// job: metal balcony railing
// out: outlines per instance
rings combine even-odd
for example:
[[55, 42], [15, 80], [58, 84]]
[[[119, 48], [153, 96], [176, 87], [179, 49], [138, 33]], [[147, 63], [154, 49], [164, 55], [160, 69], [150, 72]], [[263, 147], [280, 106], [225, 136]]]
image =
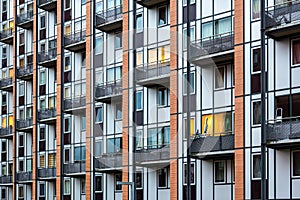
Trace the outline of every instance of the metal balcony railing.
[[56, 108], [45, 108], [47, 109], [42, 109], [38, 111], [38, 119], [40, 120], [44, 120], [54, 118], [56, 117]]
[[5, 176], [1, 176], [0, 179], [0, 184], [11, 184], [12, 182], [12, 178], [13, 180], [12, 175], [3, 175]]
[[164, 146], [160, 145], [156, 145], [146, 149], [146, 148], [139, 150], [136, 151], [136, 161], [141, 163], [146, 162], [160, 161], [165, 160], [169, 160], [170, 158], [170, 148], [168, 145]]
[[75, 163], [72, 163], [64, 164], [64, 173], [67, 174], [83, 173], [87, 172], [86, 171], [86, 163], [84, 162], [79, 162]]
[[38, 0], [37, 6], [42, 9], [43, 9], [47, 11], [52, 11], [56, 9], [57, 5], [57, 0]]
[[145, 81], [149, 80], [151, 83], [150, 79], [151, 79], [153, 83], [159, 83], [159, 81], [158, 80], [163, 78], [165, 77], [169, 77], [170, 75], [170, 62], [168, 61], [164, 61], [166, 62], [151, 63], [145, 66], [138, 66], [136, 69], [136, 79], [138, 82], [141, 81]]
[[197, 59], [197, 58], [212, 54], [223, 52], [234, 49], [234, 33], [232, 32], [227, 32], [229, 33], [218, 34], [220, 35], [215, 35], [191, 42], [190, 49], [190, 58], [192, 61]]
[[32, 172], [18, 172], [16, 178], [16, 179], [18, 182], [22, 182], [31, 181], [32, 179]]
[[2, 79], [0, 81], [0, 89], [3, 90], [11, 90], [13, 85], [13, 79], [10, 77]]
[[117, 96], [122, 95], [122, 82], [120, 81], [118, 82], [108, 83], [104, 85], [100, 85], [96, 87], [95, 97], [98, 99], [103, 98]]
[[65, 99], [64, 102], [64, 110], [70, 110], [79, 108], [87, 106], [86, 105], [86, 97], [84, 96], [82, 97], [76, 97], [68, 99]]
[[[43, 51], [38, 53], [38, 61], [40, 65], [46, 66], [51, 65], [55, 66], [56, 64], [57, 52], [56, 48], [52, 48], [47, 51]], [[52, 62], [53, 60], [53, 64]], [[50, 62], [52, 63], [49, 63]]]
[[65, 49], [69, 50], [70, 51], [76, 52], [81, 51], [85, 49], [86, 33], [86, 32], [87, 31], [83, 30], [79, 32], [78, 32], [68, 35], [64, 35], [64, 45]]
[[122, 154], [120, 153], [116, 153], [112, 154], [104, 154], [100, 157], [99, 158], [95, 158], [94, 163], [95, 161], [95, 168], [102, 169], [106, 169], [113, 168], [111, 169], [121, 168], [122, 166]]
[[30, 79], [32, 77], [33, 73], [33, 66], [34, 65], [30, 64], [26, 66], [21, 68], [17, 68], [17, 72], [16, 74], [17, 78], [22, 79]]
[[21, 28], [25, 28], [26, 29], [31, 27], [32, 26], [33, 18], [33, 10], [28, 10], [27, 12], [20, 14], [17, 16], [17, 25], [23, 27]]
[[0, 128], [0, 138], [4, 138], [11, 137], [13, 136], [12, 127], [11, 125], [10, 127], [4, 128]]
[[292, 117], [288, 118], [283, 118], [279, 120], [271, 120], [268, 122], [267, 131], [267, 140], [268, 142], [285, 141], [296, 139], [300, 139], [300, 117]]
[[31, 128], [33, 126], [33, 122], [32, 118], [28, 118], [30, 119], [21, 119], [16, 121], [16, 127], [18, 130], [23, 129]]
[[12, 44], [13, 42], [13, 29], [11, 28], [8, 29], [0, 31], [0, 41], [7, 44]]
[[192, 142], [190, 147], [191, 149], [191, 153], [195, 154], [202, 153], [214, 152], [219, 151], [234, 150], [234, 135], [230, 133], [228, 134], [227, 132], [227, 134], [216, 136], [210, 136], [200, 135], [196, 136]]
[[122, 27], [122, 6], [119, 6], [106, 10], [106, 12], [101, 12], [96, 14], [96, 27], [102, 31], [107, 32], [123, 28]]
[[56, 168], [41, 168], [39, 169], [38, 170], [38, 177], [41, 178], [52, 178], [56, 177]]

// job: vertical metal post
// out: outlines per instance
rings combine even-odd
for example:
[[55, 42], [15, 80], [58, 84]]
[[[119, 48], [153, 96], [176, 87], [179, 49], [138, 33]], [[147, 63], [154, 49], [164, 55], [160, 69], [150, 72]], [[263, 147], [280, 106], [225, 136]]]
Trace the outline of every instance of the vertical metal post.
[[189, 60], [190, 52], [190, 19], [189, 15], [190, 5], [190, 0], [187, 0], [187, 11], [186, 9], [187, 15], [186, 13], [187, 21], [187, 36], [186, 34], [187, 40], [187, 82], [186, 86], [187, 86], [187, 128], [187, 195], [186, 193], [187, 200], [190, 200], [191, 198], [191, 160], [190, 141], [190, 97], [190, 73], [190, 64]]
[[265, 63], [266, 65], [265, 58], [265, 7], [265, 0], [261, 0], [261, 9], [260, 13], [261, 17], [261, 198], [262, 200], [266, 199], [266, 68]]

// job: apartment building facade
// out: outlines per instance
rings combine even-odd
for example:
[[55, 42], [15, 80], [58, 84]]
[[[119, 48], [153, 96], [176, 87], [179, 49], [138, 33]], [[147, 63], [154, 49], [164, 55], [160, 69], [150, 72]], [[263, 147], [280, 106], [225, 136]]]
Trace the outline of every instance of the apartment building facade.
[[[2, 199], [50, 199], [82, 200], [89, 199], [132, 199], [132, 186], [117, 184], [121, 182], [135, 183], [135, 199], [185, 199], [190, 181], [191, 199], [259, 199], [261, 195], [261, 50], [261, 15], [260, 0], [180, 0], [176, 1], [160, 0], [13, 0], [1, 0], [0, 51], [1, 57], [0, 101], [1, 127], [0, 131], [1, 163], [0, 186]], [[267, 188], [266, 195], [268, 199], [299, 199], [300, 174], [299, 127], [300, 83], [299, 79], [300, 47], [299, 42], [300, 0], [267, 0], [264, 14], [266, 21], [265, 55], [267, 84], [266, 105], [266, 127], [267, 151], [266, 156]], [[191, 163], [188, 167], [187, 151], [191, 152]], [[186, 179], [189, 166], [191, 179]]]

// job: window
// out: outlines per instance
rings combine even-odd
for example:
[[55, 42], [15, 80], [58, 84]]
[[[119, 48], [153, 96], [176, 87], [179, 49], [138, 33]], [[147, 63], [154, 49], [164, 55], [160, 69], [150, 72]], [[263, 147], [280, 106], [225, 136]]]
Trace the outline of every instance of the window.
[[81, 131], [85, 131], [86, 129], [86, 117], [84, 116], [82, 117], [81, 118]]
[[[187, 6], [187, 0], [183, 0], [183, 6]], [[190, 4], [194, 4], [195, 2], [195, 0], [190, 0]]]
[[167, 24], [167, 7], [166, 6], [158, 8], [158, 25], [161, 26]]
[[41, 168], [45, 168], [45, 155], [40, 155], [39, 158], [40, 161], [39, 166]]
[[32, 170], [32, 158], [28, 158], [27, 160], [26, 158], [26, 170], [27, 172], [31, 172]]
[[166, 168], [162, 168], [164, 169], [158, 169], [158, 187], [161, 188], [166, 188], [168, 185], [167, 178], [168, 180], [168, 169]]
[[66, 163], [70, 162], [70, 149], [64, 149], [64, 162]]
[[102, 123], [103, 121], [103, 107], [100, 107], [96, 108], [96, 122]]
[[1, 191], [1, 197], [2, 199], [6, 199], [6, 188], [2, 188]]
[[71, 118], [70, 117], [66, 117], [64, 121], [64, 132], [70, 132], [71, 130]]
[[143, 187], [143, 173], [139, 171], [139, 172], [136, 173], [136, 188], [138, 189], [142, 189]]
[[159, 88], [158, 91], [158, 106], [166, 106], [168, 103], [168, 93], [167, 88]]
[[70, 195], [71, 191], [70, 190], [71, 188], [71, 184], [70, 179], [69, 181], [68, 179], [64, 181], [64, 195]]
[[[190, 94], [194, 94], [195, 92], [195, 72], [191, 72], [190, 75]], [[183, 83], [183, 87], [184, 95], [187, 95], [187, 83], [188, 85], [187, 78], [187, 73], [185, 73], [184, 76]]]
[[219, 66], [221, 67], [216, 67], [215, 70], [215, 89], [224, 89], [225, 87], [225, 66]]
[[111, 68], [107, 69], [107, 82], [112, 82], [120, 80], [122, 76], [122, 71], [121, 67], [114, 67], [116, 68]]
[[143, 110], [143, 91], [137, 91], [136, 94], [136, 110], [139, 111], [139, 110]]
[[147, 145], [148, 149], [158, 148], [156, 147], [158, 146], [157, 137], [158, 137], [157, 130], [156, 128], [150, 128], [152, 129], [148, 129]]
[[19, 186], [18, 190], [18, 194], [19, 198], [24, 198], [24, 187], [23, 186]]
[[115, 119], [117, 120], [121, 120], [122, 118], [122, 105], [123, 104], [120, 103], [116, 104]]
[[261, 65], [260, 60], [261, 62], [260, 57], [260, 48], [256, 49], [253, 49], [253, 69], [252, 67], [253, 72], [257, 72], [261, 71]]
[[102, 155], [102, 141], [99, 141], [95, 142], [95, 156], [99, 156]]
[[85, 179], [81, 179], [81, 194], [85, 194], [86, 192], [86, 184]]
[[40, 102], [40, 109], [43, 110], [46, 108], [46, 100], [45, 99], [41, 99]]
[[71, 6], [71, 0], [65, 0], [65, 9], [69, 9]]
[[214, 164], [214, 168], [215, 174], [214, 172], [215, 178], [214, 176], [215, 183], [224, 183], [225, 181], [225, 161], [215, 161]]
[[70, 86], [68, 86], [64, 88], [64, 98], [67, 99], [71, 97], [71, 90]]
[[[6, 164], [5, 164], [3, 165], [2, 166], [2, 171], [1, 169], [2, 173], [1, 175], [3, 176], [7, 175], [7, 171]], [[4, 161], [6, 160], [2, 160], [2, 162]]]
[[96, 176], [95, 179], [95, 191], [98, 192], [102, 192], [102, 176]]
[[136, 52], [136, 65], [139, 66], [143, 65], [143, 51], [140, 51]]
[[158, 48], [158, 59], [159, 63], [164, 64], [169, 64], [170, 58], [170, 46], [168, 45], [164, 46], [162, 46]]
[[136, 133], [136, 147], [137, 151], [138, 149], [142, 149], [143, 147], [143, 130], [137, 130]]
[[107, 153], [116, 153], [121, 151], [122, 143], [122, 142], [121, 138], [111, 138], [107, 139]]
[[25, 91], [23, 90], [25, 90], [24, 83], [20, 83], [19, 86], [19, 96], [24, 96]]
[[148, 49], [148, 62], [149, 64], [153, 63], [157, 63], [157, 48], [152, 48], [154, 49]]
[[[192, 117], [190, 119], [190, 136], [193, 137], [195, 133], [195, 119], [196, 118]], [[187, 119], [185, 119], [185, 123], [184, 130], [186, 139], [187, 137], [187, 132], [186, 134], [187, 126], [187, 121], [188, 123]]]
[[253, 120], [253, 125], [260, 125], [261, 123], [261, 101], [256, 101], [254, 102], [253, 103], [253, 108], [252, 112]]
[[6, 12], [7, 10], [7, 0], [3, 0], [2, 3], [2, 12]]
[[292, 65], [296, 65], [300, 64], [300, 39], [296, 40], [293, 40], [292, 43]]
[[68, 71], [71, 70], [71, 57], [70, 56], [66, 56], [65, 59], [65, 66], [64, 71]]
[[212, 39], [207, 37], [228, 34], [232, 32], [232, 17], [226, 17], [228, 18], [224, 18], [216, 20], [212, 22], [207, 22], [202, 24], [202, 38], [210, 39]]
[[116, 174], [115, 177], [115, 190], [118, 191], [122, 191], [122, 185], [118, 184], [117, 183], [117, 182], [121, 182], [122, 180], [122, 174]]
[[19, 34], [20, 45], [23, 45], [25, 42], [25, 36], [24, 32], [23, 32]]
[[294, 178], [296, 176], [300, 176], [300, 151], [296, 151], [294, 152], [293, 153], [293, 174]]
[[252, 166], [253, 170], [253, 177], [254, 179], [261, 178], [261, 155], [253, 155], [253, 162], [252, 160], [253, 164]]
[[19, 160], [19, 172], [23, 172], [24, 170], [24, 161], [23, 160]]
[[260, 0], [252, 0], [252, 19], [256, 19], [260, 18]]
[[4, 46], [2, 48], [2, 57], [4, 60], [7, 56], [7, 48], [8, 47]]
[[122, 35], [123, 34], [119, 33], [115, 35], [115, 49], [119, 49], [122, 48]]
[[96, 41], [95, 54], [102, 54], [103, 52], [103, 37], [102, 36], [97, 38], [96, 37]]
[[50, 108], [54, 108], [55, 106], [55, 97], [49, 97], [48, 100], [48, 107]]
[[[191, 169], [190, 180], [191, 184], [195, 184], [195, 164], [193, 163], [191, 163]], [[184, 165], [184, 176], [185, 174], [184, 181], [184, 185], [188, 184], [187, 183], [187, 179], [188, 181], [187, 176], [188, 176], [187, 169], [188, 167], [186, 163]]]
[[48, 164], [49, 168], [54, 168], [56, 165], [56, 154], [54, 153], [49, 153], [48, 156]]
[[41, 71], [40, 74], [40, 85], [45, 85], [46, 83], [46, 71]]
[[[183, 31], [183, 49], [186, 49], [187, 47], [187, 28], [184, 28]], [[193, 26], [191, 27], [190, 28], [190, 40], [191, 42], [195, 40], [195, 27]]]
[[39, 187], [40, 185], [39, 190], [40, 196], [45, 196], [45, 183], [40, 183]]
[[82, 147], [75, 147], [74, 150], [74, 159], [75, 163], [77, 161], [84, 161], [86, 157], [86, 150], [85, 146], [80, 146]]
[[46, 17], [44, 15], [40, 17], [40, 27], [41, 29], [46, 27]]
[[98, 73], [97, 71], [95, 77], [96, 75], [96, 82], [95, 80], [96, 85], [100, 85], [103, 84], [103, 72], [102, 71], [98, 71]]
[[138, 14], [136, 18], [136, 31], [139, 32], [143, 31], [143, 15], [142, 14]]

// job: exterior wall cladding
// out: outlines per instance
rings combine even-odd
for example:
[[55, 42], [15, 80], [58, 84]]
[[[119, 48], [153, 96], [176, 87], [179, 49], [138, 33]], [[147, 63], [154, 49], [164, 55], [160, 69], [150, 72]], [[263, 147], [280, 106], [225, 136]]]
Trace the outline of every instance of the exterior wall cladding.
[[[264, 12], [266, 31], [266, 49], [265, 53], [267, 86], [266, 103], [266, 195], [268, 199], [300, 199], [300, 193], [300, 37], [300, 0], [266, 0], [266, 11], [260, 12], [260, 0], [188, 0], [142, 0], [1, 0], [0, 57], [2, 65], [0, 79], [0, 110], [1, 118], [0, 141], [1, 154], [0, 161], [0, 198], [8, 200], [32, 199], [47, 200], [107, 200], [132, 199], [132, 189], [137, 200], [148, 200], [185, 199], [190, 182], [191, 199], [261, 199], [261, 84], [260, 17]], [[117, 182], [126, 182], [130, 185], [122, 185]], [[186, 176], [190, 170], [190, 181]]]

